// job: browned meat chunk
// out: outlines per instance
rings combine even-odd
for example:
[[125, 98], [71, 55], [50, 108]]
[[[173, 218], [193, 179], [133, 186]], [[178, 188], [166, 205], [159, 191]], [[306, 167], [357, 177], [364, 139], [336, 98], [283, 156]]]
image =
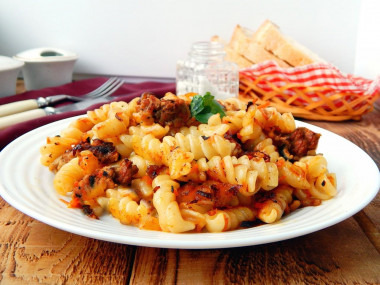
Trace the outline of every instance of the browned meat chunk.
[[191, 116], [189, 108], [184, 100], [180, 99], [176, 100], [161, 100], [161, 108], [156, 114], [156, 118], [158, 123], [162, 125], [168, 125], [177, 128], [183, 126], [189, 120]]
[[105, 191], [110, 188], [114, 188], [116, 186], [112, 178], [114, 175], [113, 169], [98, 169], [93, 173], [85, 176], [77, 183], [75, 188], [74, 188], [73, 192], [75, 196], [84, 200], [87, 200], [95, 198], [104, 194]]
[[98, 159], [102, 164], [109, 164], [117, 161], [120, 159], [120, 155], [116, 150], [112, 143], [108, 142], [105, 142], [99, 139], [94, 139], [91, 143], [87, 142], [81, 143], [73, 147], [72, 152], [73, 150], [74, 157], [78, 151], [79, 152], [80, 152], [84, 150], [88, 150], [92, 152]]
[[70, 206], [76, 208], [81, 208], [85, 214], [93, 218], [97, 218], [93, 211], [94, 207], [98, 206], [96, 199], [97, 197], [104, 196], [107, 189], [113, 189], [119, 184], [125, 186], [130, 185], [134, 174], [138, 173], [138, 168], [132, 162], [127, 159], [123, 159], [117, 167], [107, 166], [96, 170], [92, 173], [84, 176], [81, 180], [76, 183], [73, 190], [72, 201], [70, 202]]
[[143, 93], [138, 103], [139, 109], [137, 110], [141, 112], [141, 118], [144, 123], [149, 124], [155, 123], [154, 122], [154, 114], [160, 109], [161, 105], [161, 100], [156, 97], [152, 94], [145, 92], [147, 93]]
[[315, 133], [310, 130], [306, 128], [297, 128], [295, 131], [290, 134], [289, 138], [290, 142], [290, 146], [289, 151], [296, 156], [299, 157], [305, 156], [310, 150], [316, 150], [320, 136], [320, 134]]
[[163, 126], [167, 125], [171, 127], [177, 128], [185, 125], [187, 121], [191, 119], [191, 115], [189, 107], [184, 100], [178, 98], [169, 100], [165, 99], [159, 99], [153, 95], [149, 93], [144, 93], [141, 98], [138, 104], [138, 111], [141, 112], [141, 118], [144, 123], [147, 124], [157, 123]]
[[291, 133], [283, 135], [278, 135], [273, 137], [273, 142], [278, 148], [281, 155], [287, 159], [292, 160], [298, 160], [302, 157], [307, 155], [309, 151], [315, 151], [318, 145], [319, 137], [320, 139], [320, 134], [315, 133], [312, 131], [304, 127], [299, 127]]
[[115, 169], [115, 176], [114, 181], [117, 183], [125, 186], [130, 185], [133, 177], [138, 171], [138, 167], [135, 165], [129, 160], [125, 158], [121, 161], [119, 166]]
[[176, 190], [178, 191], [177, 202], [182, 203], [192, 204], [197, 203], [200, 205], [208, 205], [214, 208], [219, 208], [231, 206], [232, 201], [237, 195], [240, 185], [234, 185], [226, 183], [216, 182], [208, 182], [201, 184], [190, 182]]

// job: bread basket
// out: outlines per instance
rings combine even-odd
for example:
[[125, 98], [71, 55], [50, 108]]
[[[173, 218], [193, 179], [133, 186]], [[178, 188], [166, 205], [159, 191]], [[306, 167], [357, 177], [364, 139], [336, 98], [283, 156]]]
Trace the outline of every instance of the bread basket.
[[254, 100], [259, 104], [267, 104], [271, 106], [276, 107], [279, 112], [290, 112], [296, 117], [312, 120], [337, 121], [350, 120], [360, 120], [363, 115], [371, 111], [374, 103], [380, 96], [380, 82], [379, 78], [374, 81], [342, 73], [335, 67], [329, 64], [321, 63], [312, 64], [304, 66], [291, 68], [281, 68], [273, 61], [266, 61], [240, 71], [239, 92], [239, 97], [244, 100]]

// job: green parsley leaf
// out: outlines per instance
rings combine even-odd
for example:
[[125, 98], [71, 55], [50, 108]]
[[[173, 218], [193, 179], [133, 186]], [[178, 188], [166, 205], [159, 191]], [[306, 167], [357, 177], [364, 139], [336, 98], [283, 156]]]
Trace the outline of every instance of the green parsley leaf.
[[194, 117], [198, 114], [204, 109], [203, 100], [202, 96], [201, 95], [197, 95], [193, 97], [190, 105], [191, 115]]
[[213, 115], [219, 113], [221, 117], [225, 117], [225, 113], [223, 109], [223, 106], [214, 99], [214, 95], [213, 97], [208, 91], [204, 96], [198, 95], [194, 96], [191, 102], [190, 107], [191, 115], [196, 118], [199, 122], [203, 123], [207, 123], [209, 118]]

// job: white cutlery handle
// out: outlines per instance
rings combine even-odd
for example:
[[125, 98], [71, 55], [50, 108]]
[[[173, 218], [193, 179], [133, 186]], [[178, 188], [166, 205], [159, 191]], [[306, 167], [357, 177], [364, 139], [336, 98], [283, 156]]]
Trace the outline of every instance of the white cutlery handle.
[[34, 109], [36, 109], [39, 107], [36, 100], [34, 99], [27, 99], [29, 100], [24, 100], [16, 102], [5, 104], [0, 106], [0, 117], [8, 116], [14, 114]]
[[5, 128], [18, 123], [37, 118], [42, 117], [47, 115], [44, 109], [34, 109], [36, 110], [31, 110], [24, 112], [3, 117], [0, 118], [0, 130], [5, 129]]

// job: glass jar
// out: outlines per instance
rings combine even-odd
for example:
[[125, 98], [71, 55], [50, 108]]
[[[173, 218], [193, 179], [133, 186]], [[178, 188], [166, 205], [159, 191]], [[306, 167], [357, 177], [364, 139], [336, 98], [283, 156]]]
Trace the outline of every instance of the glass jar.
[[203, 95], [209, 92], [217, 99], [225, 99], [238, 96], [239, 87], [239, 75], [238, 66], [234, 63], [225, 61], [225, 53], [223, 44], [216, 42], [197, 42], [193, 44], [186, 60], [177, 62], [176, 85], [176, 94], [181, 95], [191, 92], [197, 93]]

